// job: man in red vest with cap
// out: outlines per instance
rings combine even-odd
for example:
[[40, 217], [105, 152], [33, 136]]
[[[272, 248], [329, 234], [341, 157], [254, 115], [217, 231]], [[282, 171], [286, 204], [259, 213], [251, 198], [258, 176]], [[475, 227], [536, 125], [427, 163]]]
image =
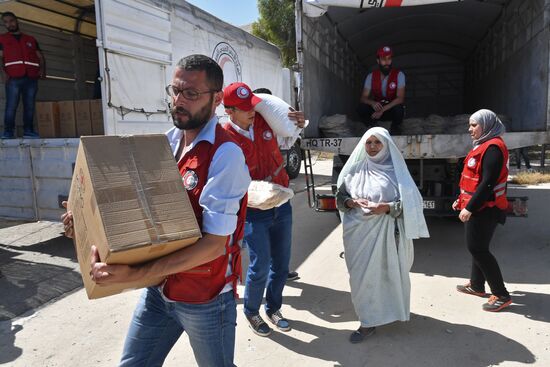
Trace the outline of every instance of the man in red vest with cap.
[[377, 63], [379, 68], [368, 75], [365, 81], [363, 90], [358, 108], [358, 112], [368, 126], [376, 125], [376, 121], [393, 121], [389, 132], [393, 135], [397, 135], [400, 131], [400, 126], [403, 120], [404, 114], [405, 82], [405, 76], [403, 72], [392, 67], [392, 62], [393, 50], [388, 46], [384, 46], [377, 50]]
[[24, 127], [24, 138], [39, 138], [38, 134], [34, 132], [33, 125], [35, 98], [37, 91], [37, 80], [45, 75], [45, 60], [35, 38], [20, 31], [17, 17], [12, 12], [3, 12], [2, 19], [8, 32], [0, 36], [0, 49], [2, 53], [3, 77], [6, 88], [6, 103], [4, 119], [4, 133], [1, 139], [10, 139], [15, 138], [15, 117], [20, 95], [22, 95], [24, 111], [23, 115]]
[[[292, 209], [289, 201], [269, 209], [247, 208], [244, 241], [249, 249], [250, 261], [247, 272], [243, 306], [245, 315], [251, 329], [259, 336], [269, 336], [272, 331], [259, 313], [265, 291], [265, 312], [268, 320], [280, 331], [289, 331], [291, 327], [288, 321], [281, 313], [283, 291], [288, 274], [291, 251], [292, 225]], [[276, 135], [263, 117], [253, 109], [262, 100], [251, 91], [248, 85], [239, 82], [230, 84], [224, 89], [223, 104], [230, 119], [224, 128], [240, 146], [244, 153], [252, 181], [267, 181], [285, 187], [289, 187], [289, 178], [284, 168], [284, 160], [279, 149]], [[294, 121], [298, 127], [303, 128], [305, 123], [304, 114], [300, 111], [289, 111], [288, 117]]]

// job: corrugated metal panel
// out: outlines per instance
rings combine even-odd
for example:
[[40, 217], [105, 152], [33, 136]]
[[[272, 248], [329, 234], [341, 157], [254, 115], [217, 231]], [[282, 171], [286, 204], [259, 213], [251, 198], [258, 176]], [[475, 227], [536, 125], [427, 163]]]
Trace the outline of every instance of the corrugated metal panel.
[[6, 140], [0, 143], [0, 217], [43, 220], [58, 220], [63, 211], [59, 206], [59, 198], [69, 194], [73, 167], [76, 157], [79, 139], [56, 139], [22, 140]]
[[32, 174], [29, 145], [19, 140], [0, 141], [0, 217], [18, 218], [25, 219], [34, 219], [35, 215]]
[[133, 0], [112, 0], [99, 3], [102, 11], [103, 45], [105, 49], [132, 56], [140, 57], [168, 64], [172, 62], [172, 48], [170, 36], [170, 13], [145, 2]]
[[59, 207], [59, 196], [68, 196], [70, 189], [73, 167], [76, 157], [79, 139], [44, 139], [44, 140], [31, 142], [30, 148], [32, 159], [36, 197], [37, 218], [41, 220], [59, 220], [60, 217], [64, 210]]

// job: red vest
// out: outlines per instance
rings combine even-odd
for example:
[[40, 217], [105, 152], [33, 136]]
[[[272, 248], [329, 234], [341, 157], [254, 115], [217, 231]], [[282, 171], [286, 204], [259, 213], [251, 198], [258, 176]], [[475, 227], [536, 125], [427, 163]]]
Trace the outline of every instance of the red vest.
[[26, 76], [30, 78], [36, 79], [40, 77], [40, 61], [37, 54], [37, 42], [33, 37], [22, 33], [20, 39], [18, 40], [10, 33], [6, 33], [1, 35], [0, 36], [0, 42], [2, 46], [4, 66], [4, 70], [10, 78], [18, 78]]
[[276, 136], [263, 117], [258, 113], [256, 113], [253, 126], [254, 140], [253, 141], [237, 132], [229, 123], [225, 124], [224, 128], [240, 146], [243, 151], [249, 170], [252, 180], [265, 180], [285, 187], [289, 187], [289, 178], [284, 166], [284, 159], [279, 149]]
[[372, 72], [372, 85], [371, 89], [373, 97], [377, 102], [386, 101], [391, 102], [396, 98], [397, 94], [398, 78], [399, 70], [395, 69], [391, 69], [388, 78], [386, 89], [386, 94], [385, 98], [382, 94], [382, 74], [380, 70], [376, 70]]
[[482, 174], [481, 163], [484, 155], [489, 146], [496, 145], [501, 151], [503, 155], [503, 165], [498, 179], [493, 189], [494, 197], [492, 201], [486, 201], [480, 209], [487, 207], [492, 207], [496, 206], [500, 209], [505, 210], [508, 206], [508, 202], [506, 196], [508, 172], [508, 150], [503, 140], [499, 137], [488, 140], [469, 152], [464, 161], [464, 165], [459, 185], [461, 190], [458, 206], [460, 210], [466, 207], [472, 196], [475, 192], [479, 184], [482, 179], [481, 174]]
[[[240, 277], [242, 270], [241, 264], [240, 247], [244, 234], [244, 225], [246, 214], [247, 195], [241, 200], [236, 229], [232, 236], [228, 236], [225, 246], [225, 254], [209, 262], [186, 271], [171, 275], [167, 279], [163, 289], [164, 293], [169, 299], [182, 302], [198, 304], [208, 302], [217, 297], [226, 284], [233, 283], [233, 292], [237, 298], [237, 281]], [[207, 180], [209, 167], [216, 150], [225, 142], [235, 142], [223, 129], [218, 123], [216, 129], [216, 136], [214, 144], [204, 141], [200, 142], [182, 157], [178, 164], [179, 169], [198, 223], [202, 230], [202, 208], [199, 203], [199, 199]], [[226, 278], [226, 273], [230, 255], [232, 274]]]

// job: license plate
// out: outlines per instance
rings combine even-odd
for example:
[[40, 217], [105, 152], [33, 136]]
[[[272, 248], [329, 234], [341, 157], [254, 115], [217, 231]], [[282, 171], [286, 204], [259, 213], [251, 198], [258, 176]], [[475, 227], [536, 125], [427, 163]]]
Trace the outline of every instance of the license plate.
[[433, 200], [424, 200], [423, 203], [423, 208], [426, 209], [435, 209], [435, 201]]

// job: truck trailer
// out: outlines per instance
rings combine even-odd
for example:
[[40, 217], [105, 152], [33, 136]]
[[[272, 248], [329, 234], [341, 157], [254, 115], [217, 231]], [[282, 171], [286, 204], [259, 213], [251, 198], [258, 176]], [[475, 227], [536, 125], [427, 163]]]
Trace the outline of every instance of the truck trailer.
[[[21, 31], [35, 37], [46, 59], [46, 79], [39, 81], [37, 102], [78, 101], [96, 98], [100, 105], [101, 124], [106, 135], [163, 133], [172, 126], [165, 86], [170, 82], [175, 65], [181, 57], [192, 54], [205, 54], [216, 60], [224, 71], [225, 85], [239, 80], [255, 88], [267, 88], [293, 106], [290, 91], [290, 71], [282, 68], [280, 51], [277, 47], [219, 19], [184, 1], [170, 0], [30, 0], [20, 1], [0, 1], [0, 12], [11, 11], [18, 17]], [[63, 211], [60, 203], [68, 196], [79, 139], [65, 138], [0, 140], [0, 217], [28, 220], [58, 220]], [[17, 119], [18, 135], [22, 136], [21, 104]], [[4, 94], [0, 98], [0, 115], [4, 112], [5, 98]], [[225, 116], [221, 106], [217, 111], [219, 116]]]
[[[360, 1], [300, 0], [296, 2], [296, 22], [297, 56], [299, 73], [298, 94], [299, 105], [311, 119], [300, 145], [305, 151], [314, 150], [334, 153], [333, 184], [343, 163], [360, 140], [359, 136], [325, 137], [319, 125], [324, 117], [339, 114], [352, 116], [358, 105], [366, 75], [376, 64], [376, 49], [387, 45], [393, 48], [393, 65], [406, 74], [406, 91], [405, 96], [406, 116], [418, 122], [431, 115], [450, 116], [470, 114], [481, 108], [487, 108], [507, 117], [507, 132], [503, 137], [510, 149], [550, 143], [549, 67], [550, 63], [549, 51], [550, 0], [523, 1], [519, 0], [456, 1], [418, 0], [391, 1], [387, 0]], [[397, 135], [393, 137], [423, 195], [426, 215], [452, 215], [451, 204], [456, 198], [463, 158], [472, 147], [465, 119], [463, 133], [430, 133]], [[322, 200], [329, 196], [310, 197], [312, 206], [322, 209], [328, 205]], [[306, 170], [311, 171], [311, 164], [306, 160]]]

